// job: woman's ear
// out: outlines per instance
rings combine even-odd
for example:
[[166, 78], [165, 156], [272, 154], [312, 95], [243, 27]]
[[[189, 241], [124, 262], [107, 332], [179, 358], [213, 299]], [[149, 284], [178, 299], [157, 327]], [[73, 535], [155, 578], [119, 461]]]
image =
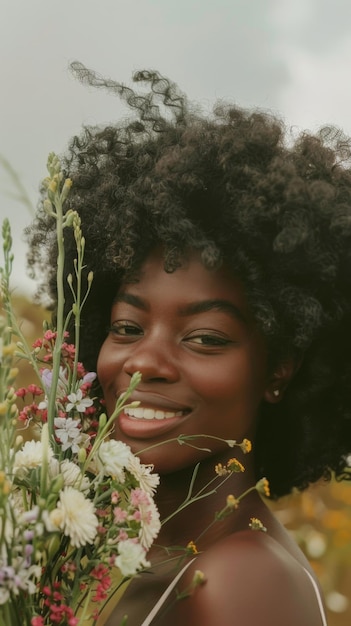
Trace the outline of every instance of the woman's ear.
[[302, 357], [300, 358], [291, 357], [280, 362], [274, 369], [264, 394], [264, 399], [268, 402], [274, 404], [280, 402], [288, 386], [290, 381], [298, 370], [302, 362]]

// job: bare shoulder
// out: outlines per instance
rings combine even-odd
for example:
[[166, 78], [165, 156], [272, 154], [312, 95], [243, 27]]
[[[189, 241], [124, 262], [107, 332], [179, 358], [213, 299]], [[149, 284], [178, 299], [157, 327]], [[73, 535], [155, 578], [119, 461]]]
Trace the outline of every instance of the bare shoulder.
[[[245, 626], [257, 625], [264, 626], [321, 626], [322, 622], [316, 594], [311, 581], [302, 566], [276, 541], [263, 532], [243, 531], [234, 534], [217, 543], [210, 549], [196, 558], [178, 583], [176, 592], [178, 598], [160, 618], [156, 620], [155, 624], [203, 626], [214, 626], [219, 623], [223, 626], [231, 626], [235, 623]], [[194, 588], [193, 580], [199, 570], [203, 575], [205, 581]]]

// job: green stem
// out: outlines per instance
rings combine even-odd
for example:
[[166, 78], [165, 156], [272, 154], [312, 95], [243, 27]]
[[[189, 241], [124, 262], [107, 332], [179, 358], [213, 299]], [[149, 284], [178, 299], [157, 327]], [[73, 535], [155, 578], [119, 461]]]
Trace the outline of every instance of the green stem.
[[56, 192], [55, 197], [56, 219], [56, 230], [58, 251], [57, 262], [57, 270], [56, 274], [57, 280], [57, 318], [56, 339], [53, 351], [53, 357], [52, 378], [49, 397], [48, 408], [49, 439], [52, 440], [54, 436], [54, 419], [56, 415], [56, 395], [59, 376], [61, 357], [61, 349], [63, 341], [63, 334], [64, 302], [65, 304], [63, 281], [64, 259], [63, 217], [63, 210], [61, 201], [58, 193]]

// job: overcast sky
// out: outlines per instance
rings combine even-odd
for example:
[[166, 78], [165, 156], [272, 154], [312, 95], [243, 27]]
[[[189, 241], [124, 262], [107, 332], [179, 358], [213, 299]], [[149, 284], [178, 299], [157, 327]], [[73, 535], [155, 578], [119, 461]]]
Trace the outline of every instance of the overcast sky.
[[[351, 52], [351, 0], [206, 0], [0, 0], [1, 15], [0, 30], [1, 83], [0, 94], [0, 155], [8, 160], [18, 173], [31, 199], [35, 204], [39, 181], [44, 177], [47, 154], [53, 150], [59, 153], [64, 151], [69, 137], [80, 130], [81, 125], [109, 122], [127, 113], [116, 98], [78, 84], [68, 71], [69, 62], [76, 59], [105, 75], [128, 83], [134, 69], [157, 69], [177, 82], [190, 98], [208, 108], [218, 98], [232, 99], [242, 106], [253, 106], [280, 112], [289, 125], [315, 130], [324, 123], [335, 123], [351, 134], [351, 88], [350, 84]], [[19, 234], [31, 217], [21, 204], [10, 197], [13, 188], [6, 170], [0, 169], [0, 219], [10, 216], [15, 240], [15, 261], [14, 283], [28, 290], [24, 269], [24, 248]]]

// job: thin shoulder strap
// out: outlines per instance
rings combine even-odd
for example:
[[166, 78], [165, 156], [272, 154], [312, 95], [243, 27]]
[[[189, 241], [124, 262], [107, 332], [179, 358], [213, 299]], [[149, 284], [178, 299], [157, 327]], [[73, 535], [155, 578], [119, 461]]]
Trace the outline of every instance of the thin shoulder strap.
[[306, 573], [308, 576], [314, 588], [321, 615], [322, 622], [322, 626], [328, 626], [321, 596], [320, 591], [316, 582], [313, 577], [307, 569], [303, 568]]
[[146, 618], [142, 623], [141, 626], [149, 626], [152, 622], [163, 605], [164, 604], [179, 580], [191, 564], [195, 559], [190, 560], [176, 576], [167, 588]]

